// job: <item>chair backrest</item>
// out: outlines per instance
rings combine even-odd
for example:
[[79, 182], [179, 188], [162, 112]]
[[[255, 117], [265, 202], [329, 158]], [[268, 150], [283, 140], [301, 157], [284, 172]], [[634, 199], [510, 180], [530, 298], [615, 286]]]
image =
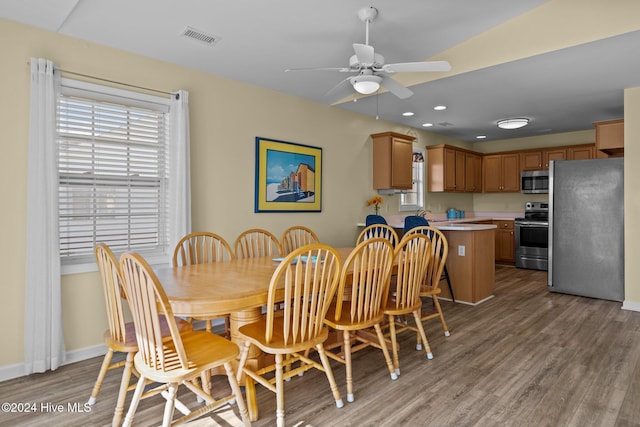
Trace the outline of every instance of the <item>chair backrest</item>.
[[236, 257], [241, 259], [246, 258], [250, 258], [266, 256], [279, 256], [282, 252], [280, 244], [276, 236], [267, 230], [259, 229], [249, 229], [240, 234], [236, 240], [234, 245]]
[[399, 241], [398, 236], [396, 231], [391, 226], [384, 224], [372, 224], [372, 225], [365, 227], [361, 232], [356, 240], [356, 244], [362, 243], [364, 241], [373, 238], [383, 238], [389, 241], [394, 247]]
[[409, 308], [414, 307], [420, 302], [420, 294], [425, 275], [432, 256], [431, 249], [431, 240], [427, 235], [419, 233], [413, 233], [409, 236], [402, 239], [400, 244], [395, 249], [394, 255], [397, 262], [397, 271], [395, 285], [395, 289], [392, 289], [392, 304], [397, 309]]
[[[299, 248], [287, 255], [277, 268], [272, 277], [269, 289], [267, 308], [267, 316], [266, 341], [270, 342], [274, 334], [283, 337], [286, 345], [292, 345], [312, 340], [320, 334], [324, 326], [324, 319], [337, 289], [341, 270], [341, 263], [339, 255], [335, 249], [323, 244], [311, 244]], [[282, 322], [283, 330], [274, 332], [274, 318], [282, 316], [286, 320]], [[276, 312], [275, 307], [282, 303], [283, 309]]]
[[423, 286], [424, 290], [433, 289], [437, 289], [444, 269], [448, 254], [448, 242], [442, 231], [430, 226], [419, 226], [411, 229], [403, 236], [403, 240], [411, 237], [412, 235], [417, 233], [427, 235], [431, 240], [431, 246], [432, 258], [427, 269]]
[[115, 256], [109, 247], [105, 244], [100, 243], [95, 246], [94, 251], [101, 278], [104, 293], [110, 334], [113, 341], [125, 343], [127, 339], [126, 334], [126, 323], [123, 308], [126, 293], [124, 292], [119, 264]]
[[302, 226], [293, 226], [284, 231], [281, 240], [283, 255], [286, 255], [298, 248], [310, 244], [319, 243], [319, 240], [316, 234], [309, 228]]
[[174, 266], [180, 266], [198, 264], [210, 263], [229, 260], [235, 258], [233, 251], [227, 241], [217, 234], [209, 232], [194, 232], [183, 237], [178, 243], [175, 248], [172, 261]]
[[383, 216], [374, 214], [368, 214], [365, 220], [365, 225], [368, 226], [374, 224], [383, 224], [387, 225], [387, 221], [386, 220]]
[[[177, 326], [167, 297], [154, 272], [141, 255], [134, 253], [123, 253], [120, 258], [123, 281], [134, 323], [139, 350], [145, 364], [151, 368], [160, 371], [168, 371], [179, 368], [187, 369], [188, 363], [181, 337]], [[166, 317], [166, 323], [170, 330], [171, 340], [163, 339], [160, 315]]]
[[404, 223], [404, 227], [403, 234], [405, 234], [412, 229], [416, 227], [423, 226], [429, 226], [428, 221], [424, 217], [416, 215], [405, 216]]
[[[366, 324], [376, 318], [382, 316], [387, 300], [394, 255], [392, 243], [387, 239], [376, 237], [360, 243], [349, 255], [343, 265], [336, 300], [336, 320], [348, 318], [354, 324]], [[343, 301], [350, 301], [349, 308], [349, 313], [342, 313]]]

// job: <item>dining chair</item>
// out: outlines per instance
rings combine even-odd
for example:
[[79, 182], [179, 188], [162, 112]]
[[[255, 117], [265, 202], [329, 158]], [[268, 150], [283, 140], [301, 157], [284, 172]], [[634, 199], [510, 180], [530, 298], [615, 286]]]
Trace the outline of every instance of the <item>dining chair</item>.
[[[341, 271], [339, 287], [336, 296], [325, 317], [325, 324], [337, 331], [341, 331], [343, 340], [340, 352], [326, 351], [329, 357], [345, 365], [346, 369], [347, 398], [348, 402], [354, 402], [352, 366], [352, 352], [371, 346], [381, 349], [384, 356], [391, 379], [398, 379], [395, 371], [382, 330], [381, 324], [385, 318], [384, 310], [388, 298], [394, 251], [390, 241], [380, 237], [374, 237], [358, 244], [345, 261]], [[360, 332], [374, 327], [377, 340], [370, 338], [370, 334]], [[352, 340], [358, 344], [352, 347]]]
[[[146, 385], [147, 381], [159, 384], [144, 395], [161, 393], [166, 400], [162, 426], [183, 423], [212, 411], [226, 404], [235, 401], [244, 424], [250, 425], [248, 414], [232, 365], [239, 354], [239, 346], [220, 336], [204, 331], [192, 331], [180, 333], [175, 322], [171, 306], [162, 286], [151, 268], [141, 255], [134, 253], [125, 253], [120, 256], [120, 261], [126, 294], [135, 327], [139, 351], [134, 356], [134, 366], [140, 375], [130, 406], [122, 426], [130, 426]], [[224, 366], [232, 394], [215, 399], [198, 385], [198, 379], [202, 373]], [[179, 385], [184, 385], [207, 404], [192, 412], [175, 403]], [[163, 342], [159, 340], [159, 329], [161, 315], [167, 319], [171, 340]], [[173, 422], [173, 416], [176, 407], [185, 415]]]
[[[391, 286], [390, 293], [384, 312], [388, 317], [390, 334], [392, 345], [393, 360], [396, 374], [400, 375], [398, 351], [397, 334], [407, 329], [417, 330], [424, 344], [427, 358], [432, 360], [433, 356], [421, 320], [422, 301], [420, 295], [422, 283], [431, 259], [431, 240], [426, 234], [413, 233], [403, 238], [395, 250], [394, 256], [397, 262], [397, 273]], [[408, 322], [400, 321], [396, 316], [406, 316], [411, 314], [414, 316], [415, 327], [409, 326]]]
[[[411, 215], [405, 217], [404, 224], [403, 235], [409, 233], [413, 229], [417, 227], [425, 227], [430, 226], [429, 222], [423, 216], [417, 215]], [[446, 265], [445, 264], [441, 278], [446, 279], [451, 298], [454, 303], [455, 302], [455, 298], [450, 279]]]
[[[284, 426], [284, 381], [314, 368], [324, 372], [329, 382], [330, 388], [338, 409], [343, 405], [323, 343], [328, 337], [328, 330], [323, 321], [337, 289], [341, 270], [341, 263], [339, 255], [332, 247], [321, 244], [310, 244], [294, 250], [281, 261], [270, 280], [266, 316], [261, 320], [241, 326], [238, 330], [239, 338], [244, 341], [238, 371], [238, 379], [245, 373], [247, 402], [252, 421], [257, 418], [257, 409], [255, 387], [255, 381], [275, 393], [277, 402], [276, 417], [277, 426]], [[251, 345], [255, 345], [265, 353], [275, 355], [275, 363], [256, 370], [245, 364]], [[306, 352], [313, 348], [317, 349], [321, 364], [308, 357]], [[277, 314], [274, 307], [282, 303], [282, 308]], [[297, 367], [292, 367], [296, 362], [301, 362]]]
[[280, 243], [275, 235], [268, 231], [263, 229], [250, 229], [241, 233], [237, 238], [235, 242], [234, 247], [236, 257], [240, 259], [267, 256], [273, 256], [278, 257], [281, 255], [282, 251]]
[[[95, 404], [108, 370], [124, 367], [112, 422], [114, 426], [119, 425], [123, 414], [124, 404], [128, 390], [133, 389], [129, 384], [133, 368], [133, 358], [138, 349], [136, 334], [133, 322], [126, 322], [124, 308], [126, 295], [122, 286], [122, 278], [119, 263], [108, 245], [100, 243], [95, 246], [94, 251], [101, 279], [105, 299], [108, 327], [104, 334], [104, 341], [107, 347], [107, 352], [104, 357], [99, 373], [88, 402], [89, 406]], [[160, 319], [160, 333], [162, 337], [168, 337], [170, 333], [166, 320], [163, 315]], [[176, 319], [176, 325], [181, 333], [192, 329], [191, 324], [181, 319]], [[121, 352], [126, 354], [125, 360], [111, 363], [115, 352]]]
[[[189, 265], [228, 261], [236, 257], [231, 247], [226, 240], [217, 234], [210, 232], [194, 232], [184, 236], [177, 244], [174, 251], [172, 261], [173, 267]], [[224, 336], [230, 339], [230, 323], [229, 314], [224, 317]], [[216, 318], [195, 319], [198, 320], [206, 320], [205, 329], [210, 332], [212, 329], [212, 320]]]
[[399, 241], [397, 233], [394, 228], [386, 224], [371, 224], [373, 225], [366, 226], [360, 233], [356, 241], [356, 245], [368, 239], [375, 238], [379, 237], [384, 238], [390, 242], [394, 247]]
[[280, 241], [282, 245], [283, 255], [286, 255], [298, 248], [309, 244], [320, 243], [319, 239], [313, 230], [307, 227], [297, 225], [299, 226], [293, 226], [285, 230]]
[[[420, 226], [412, 228], [403, 238], [410, 236], [415, 233], [419, 233], [427, 235], [431, 240], [431, 246], [432, 256], [421, 286], [420, 297], [431, 297], [433, 302], [435, 313], [423, 314], [421, 320], [424, 321], [436, 318], [440, 319], [444, 335], [448, 337], [450, 334], [438, 297], [441, 292], [439, 285], [442, 279], [442, 273], [444, 269], [448, 254], [448, 243], [445, 235], [439, 230], [433, 227]], [[421, 338], [418, 334], [416, 349], [421, 351]]]

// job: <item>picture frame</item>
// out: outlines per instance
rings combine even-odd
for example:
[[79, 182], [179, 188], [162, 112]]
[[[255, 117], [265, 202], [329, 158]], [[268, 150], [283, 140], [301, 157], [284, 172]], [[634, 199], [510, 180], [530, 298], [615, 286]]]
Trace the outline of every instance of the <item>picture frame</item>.
[[322, 148], [261, 137], [256, 137], [255, 200], [255, 212], [320, 212], [322, 197]]

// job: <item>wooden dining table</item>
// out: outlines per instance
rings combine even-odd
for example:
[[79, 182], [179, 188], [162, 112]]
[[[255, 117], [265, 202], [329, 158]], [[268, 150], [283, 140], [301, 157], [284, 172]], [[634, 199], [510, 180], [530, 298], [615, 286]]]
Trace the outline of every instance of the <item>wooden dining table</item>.
[[[221, 262], [174, 267], [158, 268], [155, 272], [170, 302], [174, 315], [198, 318], [214, 318], [230, 314], [231, 340], [241, 345], [237, 329], [243, 325], [257, 321], [263, 316], [262, 307], [267, 303], [269, 284], [279, 262], [269, 256], [229, 260]], [[247, 364], [253, 368], [266, 365], [262, 353], [252, 345]], [[343, 263], [353, 248], [336, 248]]]

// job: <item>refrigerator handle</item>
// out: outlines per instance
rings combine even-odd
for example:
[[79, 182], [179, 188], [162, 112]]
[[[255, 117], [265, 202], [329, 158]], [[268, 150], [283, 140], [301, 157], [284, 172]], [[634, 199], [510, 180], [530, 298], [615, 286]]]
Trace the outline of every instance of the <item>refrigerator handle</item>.
[[553, 234], [554, 222], [553, 218], [554, 210], [554, 178], [555, 160], [549, 162], [549, 186], [548, 201], [549, 205], [548, 216], [548, 288], [553, 288]]

